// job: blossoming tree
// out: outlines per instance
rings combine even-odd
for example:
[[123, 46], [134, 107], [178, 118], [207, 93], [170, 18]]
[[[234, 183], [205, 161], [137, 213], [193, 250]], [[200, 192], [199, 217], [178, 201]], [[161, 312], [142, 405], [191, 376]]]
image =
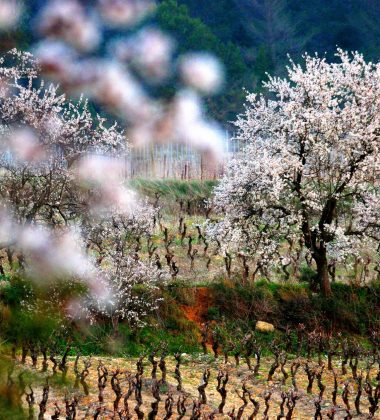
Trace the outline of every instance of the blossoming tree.
[[[125, 136], [116, 124], [110, 125], [101, 117], [93, 118], [86, 101], [70, 102], [52, 85], [47, 86], [37, 79], [39, 72], [38, 66], [31, 54], [14, 50], [0, 59], [0, 254], [7, 254], [7, 266], [12, 271], [13, 266], [53, 291], [56, 284], [50, 280], [65, 280], [70, 287], [82, 280], [87, 286], [88, 293], [68, 303], [66, 308], [73, 318], [84, 312], [93, 318], [100, 315], [110, 317], [116, 329], [119, 319], [127, 319], [130, 323], [141, 325], [143, 316], [157, 307], [157, 301], [149, 299], [166, 276], [151, 262], [139, 261], [140, 238], [152, 234], [154, 209], [139, 200], [136, 194], [125, 186], [123, 157], [129, 151]], [[55, 292], [60, 290], [61, 284], [57, 281]]]
[[99, 316], [109, 319], [112, 324], [115, 337], [118, 333], [119, 320], [125, 320], [133, 327], [144, 325], [144, 317], [158, 308], [159, 299], [157, 295], [158, 286], [163, 286], [169, 278], [168, 272], [158, 268], [152, 260], [141, 260], [139, 254], [141, 246], [140, 239], [153, 234], [153, 223], [155, 211], [152, 207], [143, 202], [136, 202], [133, 209], [133, 213], [127, 215], [118, 213], [114, 213], [111, 217], [107, 217], [102, 220], [89, 218], [84, 220], [82, 229], [90, 255], [96, 256], [96, 265], [100, 271], [99, 281], [104, 283], [109, 289], [110, 297], [98, 295], [87, 295], [79, 309], [80, 315], [91, 320]]
[[[325, 296], [331, 293], [328, 265], [331, 258], [344, 258], [351, 254], [359, 253], [363, 246], [376, 239], [373, 212], [378, 206], [380, 194], [377, 184], [377, 174], [380, 167], [380, 64], [367, 63], [359, 53], [350, 54], [338, 49], [336, 63], [329, 63], [322, 57], [305, 55], [303, 66], [290, 62], [287, 79], [271, 77], [264, 85], [270, 94], [267, 98], [262, 95], [248, 94], [245, 113], [239, 117], [236, 123], [239, 130], [238, 137], [248, 143], [242, 157], [231, 163], [225, 176], [215, 191], [215, 200], [217, 207], [225, 211], [225, 220], [210, 230], [215, 236], [228, 227], [228, 235], [224, 236], [225, 245], [249, 254], [259, 254], [262, 266], [279, 261], [282, 255], [280, 249], [286, 240], [303, 244], [314, 262], [321, 291]], [[365, 217], [366, 212], [373, 217]]]
[[75, 104], [67, 100], [54, 85], [45, 86], [44, 82], [38, 82], [37, 77], [39, 69], [37, 63], [31, 55], [13, 50], [1, 59], [2, 65], [5, 60], [13, 60], [13, 65], [4, 64], [0, 69], [0, 123], [1, 139], [0, 158], [1, 178], [0, 195], [5, 203], [10, 205], [20, 223], [41, 221], [53, 225], [59, 223], [67, 223], [83, 212], [88, 205], [83, 194], [76, 186], [79, 176], [75, 176], [74, 167], [82, 168], [91, 154], [104, 155], [120, 154], [125, 148], [125, 138], [122, 131], [116, 126], [106, 127], [102, 118], [93, 118], [85, 100], [80, 100]]

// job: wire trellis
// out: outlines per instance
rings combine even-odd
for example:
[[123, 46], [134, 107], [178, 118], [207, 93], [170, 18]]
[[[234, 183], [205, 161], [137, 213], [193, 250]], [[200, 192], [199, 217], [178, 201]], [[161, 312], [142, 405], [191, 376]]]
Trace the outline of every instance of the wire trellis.
[[223, 159], [216, 164], [210, 165], [209, 159], [190, 144], [149, 144], [142, 147], [132, 149], [129, 155], [126, 159], [126, 178], [150, 178], [163, 179], [167, 178], [176, 179], [216, 179], [222, 176], [227, 162], [241, 152], [242, 145], [239, 139], [235, 139], [233, 133], [226, 131], [225, 138]]

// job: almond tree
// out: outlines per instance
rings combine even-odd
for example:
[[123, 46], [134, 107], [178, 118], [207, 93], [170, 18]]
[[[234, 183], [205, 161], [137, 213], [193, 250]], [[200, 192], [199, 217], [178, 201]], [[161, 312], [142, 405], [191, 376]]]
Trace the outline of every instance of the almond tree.
[[331, 289], [328, 269], [329, 259], [339, 257], [344, 260], [351, 254], [359, 253], [362, 247], [372, 242], [373, 217], [365, 218], [358, 208], [366, 206], [366, 213], [371, 214], [371, 209], [378, 208], [379, 194], [375, 178], [379, 165], [380, 125], [380, 64], [366, 63], [359, 53], [350, 54], [338, 49], [336, 63], [329, 63], [322, 57], [305, 55], [303, 66], [290, 61], [287, 79], [271, 77], [263, 84], [270, 96], [248, 94], [245, 113], [239, 117], [236, 123], [239, 130], [238, 137], [247, 143], [243, 156], [231, 162], [225, 176], [215, 191], [215, 201], [218, 209], [224, 211], [225, 219], [221, 224], [229, 226], [229, 234], [226, 238], [227, 245], [241, 247], [247, 253], [260, 252], [263, 265], [278, 261], [281, 255], [279, 250], [286, 238], [303, 243], [315, 264], [321, 292], [325, 295], [331, 294]]
[[[84, 308], [78, 308], [77, 301], [70, 303], [67, 308], [71, 316], [80, 315], [81, 311], [97, 312], [110, 317], [116, 332], [119, 319], [126, 318], [130, 323], [137, 324], [148, 311], [156, 307], [157, 302], [149, 299], [163, 275], [155, 266], [139, 261], [140, 238], [152, 233], [154, 210], [143, 203], [138, 203], [137, 196], [125, 187], [122, 159], [116, 159], [115, 154], [122, 155], [127, 149], [125, 137], [116, 124], [108, 127], [102, 118], [94, 119], [85, 101], [74, 104], [69, 102], [51, 85], [47, 87], [37, 80], [38, 68], [31, 54], [12, 51], [4, 60], [14, 64], [0, 66], [0, 147], [0, 196], [1, 200], [0, 217], [0, 246], [5, 249], [14, 248], [19, 258], [19, 266], [26, 269], [36, 280], [61, 279], [88, 280], [89, 291]], [[53, 299], [57, 296], [52, 292], [49, 297]]]
[[[95, 196], [97, 203], [104, 201], [112, 202], [110, 194], [106, 194], [101, 185], [85, 184], [86, 180], [91, 180], [82, 169], [87, 165], [89, 153], [101, 155], [119, 153], [125, 148], [125, 139], [123, 133], [114, 125], [106, 128], [105, 120], [93, 118], [85, 100], [81, 100], [75, 104], [66, 100], [53, 85], [47, 86], [42, 82], [37, 82], [38, 66], [31, 55], [14, 50], [0, 59], [0, 174], [1, 222], [3, 226], [0, 246], [8, 250], [8, 259], [12, 260], [11, 248], [18, 248], [20, 266], [23, 266], [25, 254], [31, 254], [34, 265], [43, 262], [44, 270], [49, 265], [52, 270], [55, 266], [59, 270], [70, 265], [70, 259], [82, 263], [76, 258], [81, 254], [73, 252], [70, 258], [66, 252], [71, 248], [68, 243], [64, 244], [79, 217], [91, 210]], [[108, 184], [108, 189], [116, 190], [108, 171], [101, 176]], [[71, 245], [80, 241], [72, 236]], [[51, 245], [56, 240], [56, 246]]]
[[90, 255], [96, 256], [96, 264], [101, 274], [99, 281], [106, 282], [110, 292], [110, 296], [88, 296], [81, 304], [81, 311], [91, 319], [99, 315], [107, 318], [111, 321], [115, 336], [118, 334], [119, 321], [125, 320], [133, 327], [144, 325], [144, 317], [156, 309], [160, 300], [157, 296], [158, 287], [164, 284], [169, 277], [167, 271], [158, 269], [153, 261], [144, 261], [140, 259], [135, 247], [136, 239], [145, 238], [153, 233], [153, 222], [155, 210], [151, 207], [144, 203], [135, 203], [133, 213], [129, 215], [115, 213], [112, 217], [107, 217], [100, 221], [96, 219], [90, 219], [85, 222], [83, 230], [87, 242]]
[[[12, 207], [17, 221], [23, 223], [41, 222], [51, 224], [65, 224], [83, 212], [85, 197], [80, 196], [78, 189], [73, 187], [74, 174], [73, 169], [80, 164], [87, 154], [100, 154], [119, 153], [124, 148], [125, 140], [123, 133], [116, 125], [107, 127], [101, 118], [93, 118], [86, 101], [81, 99], [76, 103], [69, 102], [54, 85], [45, 86], [44, 82], [40, 82], [36, 79], [40, 71], [32, 55], [14, 50], [0, 60], [3, 65], [0, 69], [1, 92], [0, 105], [1, 158], [1, 183], [0, 194], [3, 201]], [[7, 65], [12, 60], [14, 65]]]

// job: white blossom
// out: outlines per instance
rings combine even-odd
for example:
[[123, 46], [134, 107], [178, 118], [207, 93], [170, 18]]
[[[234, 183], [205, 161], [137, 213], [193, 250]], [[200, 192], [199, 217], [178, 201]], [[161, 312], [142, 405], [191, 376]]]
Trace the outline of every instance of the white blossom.
[[17, 0], [0, 0], [0, 30], [8, 30], [14, 28], [17, 24], [22, 14], [23, 7], [21, 1]]
[[220, 88], [223, 81], [223, 70], [219, 61], [212, 55], [204, 53], [189, 53], [181, 57], [180, 66], [181, 76], [186, 84], [205, 93], [216, 93]]
[[81, 3], [76, 0], [67, 0], [63, 1], [57, 0], [49, 0], [41, 12], [38, 21], [39, 31], [45, 36], [52, 38], [62, 39], [82, 51], [89, 51], [98, 46], [101, 38], [101, 34], [95, 17], [87, 13]]
[[155, 9], [155, 1], [151, 0], [98, 0], [98, 8], [104, 20], [112, 27], [129, 27], [135, 25]]
[[366, 63], [359, 53], [350, 54], [337, 50], [338, 62], [332, 64], [316, 56], [305, 56], [304, 66], [290, 62], [287, 79], [271, 77], [264, 85], [270, 93], [270, 99], [254, 94], [247, 94], [246, 112], [239, 117], [236, 124], [239, 130], [238, 137], [248, 145], [240, 158], [230, 163], [226, 175], [216, 189], [215, 204], [226, 215], [221, 227], [228, 225], [226, 240], [228, 247], [250, 248], [252, 255], [270, 256], [270, 262], [283, 259], [278, 249], [283, 241], [301, 241], [315, 261], [323, 292], [329, 293], [327, 266], [329, 257], [333, 260], [344, 260], [363, 251], [365, 244], [370, 247], [378, 225], [376, 218], [380, 195], [376, 186], [379, 168], [380, 124], [380, 64]]

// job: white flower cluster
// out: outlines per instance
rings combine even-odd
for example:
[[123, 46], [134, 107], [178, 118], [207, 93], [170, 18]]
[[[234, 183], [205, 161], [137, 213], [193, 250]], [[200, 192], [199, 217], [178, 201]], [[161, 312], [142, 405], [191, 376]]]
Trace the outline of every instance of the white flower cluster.
[[[14, 263], [30, 277], [45, 284], [64, 279], [86, 282], [88, 292], [86, 299], [68, 303], [72, 316], [74, 307], [81, 303], [82, 311], [94, 313], [95, 306], [104, 315], [107, 308], [113, 308], [111, 312], [136, 324], [157, 302], [148, 300], [157, 284], [164, 281], [165, 273], [138, 259], [130, 242], [152, 233], [155, 210], [143, 202], [124, 185], [123, 155], [128, 152], [123, 132], [116, 125], [108, 126], [102, 118], [93, 119], [86, 102], [82, 100], [75, 104], [69, 102], [52, 86], [45, 87], [43, 83], [37, 86], [37, 69], [31, 55], [12, 51], [10, 55], [3, 58], [3, 65], [0, 69], [0, 80], [3, 94], [0, 99], [0, 131], [1, 135], [0, 166], [0, 245], [2, 250], [6, 250], [10, 264]], [[17, 62], [12, 68], [4, 65], [8, 59]], [[136, 288], [141, 285], [142, 295]]]
[[137, 203], [131, 215], [119, 214], [114, 213], [112, 217], [99, 220], [88, 219], [84, 223], [83, 231], [91, 254], [96, 260], [96, 264], [108, 286], [110, 299], [100, 295], [89, 295], [80, 308], [87, 308], [85, 315], [91, 317], [98, 315], [109, 317], [114, 323], [124, 318], [134, 325], [142, 325], [143, 319], [147, 314], [156, 309], [159, 301], [155, 293], [159, 286], [163, 286], [170, 277], [168, 272], [159, 269], [152, 262], [141, 261], [137, 254], [133, 252], [135, 244], [139, 244], [140, 238], [153, 234], [153, 219], [156, 211], [149, 205], [142, 203]]
[[[215, 93], [221, 88], [224, 77], [223, 67], [216, 57], [202, 52], [181, 55], [178, 60], [174, 58], [175, 42], [158, 28], [145, 26], [138, 30], [134, 27], [148, 14], [154, 10], [155, 2], [148, 0], [100, 0], [93, 6], [86, 6], [78, 0], [63, 1], [51, 0], [46, 2], [38, 18], [38, 26], [42, 40], [35, 48], [35, 53], [38, 58], [44, 74], [60, 84], [70, 94], [84, 94], [128, 123], [127, 136], [136, 146], [148, 142], [162, 142], [191, 143], [203, 150], [210, 152], [211, 157], [218, 158], [223, 149], [223, 134], [216, 123], [207, 119], [203, 110], [201, 95]], [[152, 86], [164, 85], [176, 80], [182, 81], [181, 86], [171, 99], [158, 97], [152, 94]], [[130, 29], [129, 34], [113, 39], [106, 45], [102, 44], [103, 26], [105, 30], [117, 28]], [[192, 99], [191, 107], [197, 111], [192, 114], [191, 126], [186, 114], [178, 111], [183, 97], [191, 95]], [[100, 49], [108, 51], [107, 59], [95, 53]]]
[[157, 309], [161, 299], [158, 292], [159, 286], [163, 286], [168, 279], [168, 275], [164, 272], [160, 270], [152, 263], [145, 263], [141, 261], [137, 261], [129, 256], [125, 256], [119, 261], [116, 264], [114, 255], [107, 260], [107, 266], [99, 280], [100, 282], [104, 282], [104, 287], [108, 289], [109, 295], [88, 295], [85, 299], [80, 302], [80, 314], [68, 311], [70, 315], [83, 316], [91, 321], [101, 317], [109, 318], [117, 327], [118, 321], [125, 320], [133, 327], [145, 325], [147, 316]]
[[225, 235], [229, 248], [252, 248], [254, 255], [270, 253], [272, 262], [279, 256], [278, 245], [291, 237], [300, 239], [315, 261], [321, 281], [328, 292], [327, 269], [328, 257], [342, 261], [350, 255], [354, 255], [373, 239], [379, 226], [377, 221], [380, 198], [378, 183], [380, 163], [380, 64], [366, 63], [359, 53], [349, 54], [338, 49], [336, 63], [328, 63], [325, 59], [306, 55], [302, 66], [291, 62], [288, 71], [288, 79], [271, 78], [264, 84], [270, 93], [270, 99], [248, 93], [246, 112], [238, 118], [239, 138], [248, 143], [243, 156], [230, 164], [227, 173], [216, 190], [215, 204], [225, 215], [225, 219], [221, 224], [239, 233], [229, 233]]

